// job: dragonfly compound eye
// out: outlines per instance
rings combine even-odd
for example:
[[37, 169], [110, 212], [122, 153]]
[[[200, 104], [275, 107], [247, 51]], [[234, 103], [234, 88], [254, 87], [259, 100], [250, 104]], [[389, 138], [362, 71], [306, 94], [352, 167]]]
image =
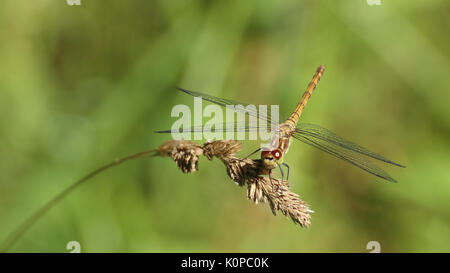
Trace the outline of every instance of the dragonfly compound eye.
[[271, 153], [276, 160], [277, 158], [277, 160], [281, 158], [282, 154], [280, 150], [278, 149], [275, 150], [271, 152]]
[[271, 151], [262, 151], [261, 156], [262, 159], [272, 160], [273, 159], [273, 155], [272, 155]]

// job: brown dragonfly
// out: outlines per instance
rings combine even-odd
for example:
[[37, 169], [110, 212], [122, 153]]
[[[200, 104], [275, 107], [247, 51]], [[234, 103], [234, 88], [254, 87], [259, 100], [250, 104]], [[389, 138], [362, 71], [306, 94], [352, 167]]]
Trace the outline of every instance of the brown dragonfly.
[[[286, 121], [280, 124], [275, 121], [273, 121], [270, 114], [262, 114], [256, 110], [246, 107], [250, 104], [246, 104], [180, 88], [177, 87], [178, 90], [195, 97], [199, 97], [206, 101], [225, 107], [238, 105], [241, 107], [234, 107], [234, 111], [240, 111], [271, 124], [274, 124], [276, 129], [273, 135], [269, 149], [258, 149], [249, 155], [249, 156], [261, 150], [261, 158], [266, 168], [270, 170], [279, 167], [283, 178], [284, 174], [281, 165], [285, 166], [288, 169], [287, 178], [289, 177], [289, 166], [283, 162], [283, 157], [287, 153], [291, 139], [293, 138], [319, 149], [334, 156], [358, 167], [376, 176], [392, 182], [397, 182], [394, 178], [369, 160], [371, 158], [400, 167], [405, 167], [382, 156], [345, 139], [335, 134], [329, 130], [318, 125], [303, 123], [298, 123], [300, 117], [310, 97], [317, 85], [325, 70], [325, 66], [319, 66], [301, 99], [292, 113]], [[232, 129], [234, 131], [250, 131], [259, 129], [259, 126], [245, 124], [241, 126], [237, 123], [230, 127], [228, 124], [222, 124], [215, 129], [225, 131]], [[179, 131], [170, 130], [160, 131], [156, 133], [185, 133], [200, 132], [205, 129], [201, 126], [194, 126], [189, 128], [184, 128]]]

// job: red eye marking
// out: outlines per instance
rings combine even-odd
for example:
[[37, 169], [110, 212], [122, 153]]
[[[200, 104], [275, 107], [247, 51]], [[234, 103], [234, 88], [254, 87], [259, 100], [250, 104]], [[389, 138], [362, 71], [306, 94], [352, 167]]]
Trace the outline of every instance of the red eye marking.
[[261, 155], [263, 156], [261, 157], [268, 157], [266, 156], [272, 153], [269, 151], [262, 151]]
[[282, 154], [281, 153], [279, 149], [277, 149], [271, 152], [275, 159], [278, 159], [276, 160], [280, 159]]

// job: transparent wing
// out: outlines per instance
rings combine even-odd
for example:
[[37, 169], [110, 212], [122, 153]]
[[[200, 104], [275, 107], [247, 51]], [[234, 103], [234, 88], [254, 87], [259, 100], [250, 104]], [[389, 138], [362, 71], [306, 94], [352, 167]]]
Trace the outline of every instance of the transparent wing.
[[[229, 123], [225, 123], [227, 122], [214, 124], [212, 126], [211, 131], [216, 132], [251, 132], [259, 130], [260, 126], [258, 125], [249, 125], [247, 122], [243, 121], [236, 121], [238, 122]], [[187, 128], [173, 129], [169, 130], [155, 131], [157, 133], [184, 133], [203, 132], [205, 129], [205, 124], [201, 125], [188, 127]]]
[[370, 161], [367, 157], [369, 157], [391, 164], [401, 167], [403, 166], [388, 159], [374, 152], [368, 150], [354, 143], [344, 139], [338, 136], [329, 130], [318, 125], [302, 123], [300, 123], [293, 134], [293, 137], [301, 141], [328, 153], [335, 156], [356, 166], [374, 175], [392, 182], [397, 182], [390, 175]]
[[[270, 123], [277, 124], [277, 122], [272, 120], [271, 115], [269, 110], [265, 114], [258, 111], [258, 109], [251, 109], [251, 107], [246, 107], [251, 104], [248, 104], [232, 100], [215, 97], [211, 95], [201, 93], [184, 89], [183, 88], [175, 87], [179, 90], [185, 93], [195, 97], [199, 97], [206, 101], [219, 105], [226, 108], [229, 108], [238, 112], [242, 112], [246, 113], [250, 116], [256, 117], [258, 119], [263, 120], [270, 124]], [[230, 108], [231, 105], [234, 108]]]

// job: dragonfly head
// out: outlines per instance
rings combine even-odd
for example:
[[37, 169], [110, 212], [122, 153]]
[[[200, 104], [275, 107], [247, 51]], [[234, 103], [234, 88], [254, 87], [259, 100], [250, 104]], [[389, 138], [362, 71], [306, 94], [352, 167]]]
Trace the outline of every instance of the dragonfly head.
[[277, 161], [281, 159], [282, 155], [282, 152], [278, 149], [274, 149], [276, 150], [263, 150], [261, 153], [261, 158], [263, 161], [265, 166], [269, 168], [269, 169], [273, 169], [277, 167]]

